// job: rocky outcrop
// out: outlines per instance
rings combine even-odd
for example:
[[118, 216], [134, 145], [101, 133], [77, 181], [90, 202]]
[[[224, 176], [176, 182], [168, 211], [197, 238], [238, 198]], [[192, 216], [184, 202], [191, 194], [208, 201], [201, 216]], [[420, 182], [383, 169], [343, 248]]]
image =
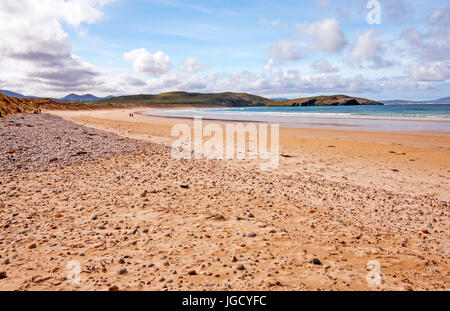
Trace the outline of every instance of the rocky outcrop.
[[285, 101], [280, 101], [278, 105], [280, 106], [284, 105], [295, 106], [295, 107], [300, 106], [343, 106], [366, 105], [383, 105], [382, 103], [367, 99], [361, 98], [356, 98], [344, 95], [335, 95], [331, 96], [321, 96], [305, 98], [291, 100]]

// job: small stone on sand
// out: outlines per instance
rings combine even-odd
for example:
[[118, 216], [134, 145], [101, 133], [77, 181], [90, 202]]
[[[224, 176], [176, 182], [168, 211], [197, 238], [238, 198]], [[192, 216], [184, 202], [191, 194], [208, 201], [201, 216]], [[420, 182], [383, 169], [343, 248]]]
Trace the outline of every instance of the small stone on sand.
[[241, 271], [244, 270], [245, 270], [245, 266], [242, 264], [238, 264], [236, 267], [236, 269]]
[[311, 260], [311, 264], [312, 263], [315, 265], [321, 265], [322, 264], [320, 260], [318, 258], [314, 258]]
[[127, 269], [125, 268], [123, 268], [119, 270], [118, 273], [119, 275], [123, 275], [128, 273]]

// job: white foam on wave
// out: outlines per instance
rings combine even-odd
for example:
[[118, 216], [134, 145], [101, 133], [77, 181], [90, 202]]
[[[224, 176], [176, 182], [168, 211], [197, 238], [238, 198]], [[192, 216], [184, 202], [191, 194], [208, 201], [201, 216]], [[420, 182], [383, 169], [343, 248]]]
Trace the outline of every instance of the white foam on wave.
[[269, 111], [244, 111], [245, 108], [239, 108], [239, 110], [224, 110], [229, 108], [205, 109], [197, 109], [193, 108], [191, 109], [148, 111], [143, 113], [148, 115], [172, 117], [180, 117], [187, 118], [200, 117], [212, 119], [227, 120], [234, 120], [251, 119], [255, 121], [266, 121], [275, 117], [278, 123], [292, 123], [298, 118], [317, 118], [354, 119], [387, 120], [410, 121], [427, 121], [450, 122], [450, 115], [414, 114], [377, 113], [376, 114], [366, 113], [341, 113], [319, 112], [291, 112]]

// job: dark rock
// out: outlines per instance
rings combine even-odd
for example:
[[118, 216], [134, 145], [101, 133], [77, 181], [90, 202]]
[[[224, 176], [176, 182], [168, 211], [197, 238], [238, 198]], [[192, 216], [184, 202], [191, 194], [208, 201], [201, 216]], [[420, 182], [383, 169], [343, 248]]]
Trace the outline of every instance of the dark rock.
[[123, 275], [128, 273], [127, 269], [125, 268], [123, 268], [119, 270], [118, 273], [119, 275]]
[[311, 264], [312, 263], [315, 265], [322, 265], [322, 263], [318, 258], [314, 258], [311, 260]]
[[245, 266], [242, 264], [238, 264], [236, 267], [236, 269], [241, 271], [244, 270], [245, 270]]

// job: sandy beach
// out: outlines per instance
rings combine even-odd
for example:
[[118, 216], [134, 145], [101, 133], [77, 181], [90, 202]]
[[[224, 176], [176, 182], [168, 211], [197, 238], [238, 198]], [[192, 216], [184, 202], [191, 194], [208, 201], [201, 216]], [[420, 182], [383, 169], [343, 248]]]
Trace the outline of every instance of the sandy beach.
[[[96, 111], [59, 111], [18, 119], [25, 131], [10, 131], [11, 123], [7, 118], [0, 123], [1, 156], [5, 164], [0, 172], [0, 290], [368, 290], [450, 290], [449, 240], [450, 162], [450, 134], [443, 132], [399, 133], [280, 128], [280, 165], [275, 171], [261, 171], [254, 160], [175, 160], [170, 157], [171, 127], [179, 122], [191, 125], [193, 121], [145, 116], [138, 113], [144, 108]], [[80, 283], [66, 282], [72, 260], [80, 264]], [[373, 272], [367, 264], [374, 261], [380, 264], [380, 283], [368, 282], [367, 277]], [[55, 118], [55, 126], [43, 130], [44, 118]], [[40, 148], [34, 147], [31, 142], [41, 141]]]
[[[290, 128], [280, 128], [280, 154], [292, 156], [282, 160], [279, 171], [296, 171], [305, 175], [313, 175], [336, 181], [350, 181], [362, 186], [376, 185], [387, 190], [395, 189], [404, 193], [427, 194], [446, 201], [450, 201], [450, 134], [446, 132], [418, 132], [410, 133], [375, 132]], [[138, 114], [149, 108], [137, 108], [127, 110], [121, 109], [101, 111], [58, 111], [53, 113], [71, 121], [91, 127], [112, 132], [124, 137], [145, 140], [170, 146], [174, 139], [171, 135], [171, 129], [176, 124], [184, 123], [193, 128], [193, 121], [188, 119], [155, 117]], [[214, 122], [223, 126], [226, 122], [214, 121], [204, 121], [204, 125]], [[128, 117], [130, 112], [135, 113], [133, 118]], [[240, 161], [233, 161], [238, 165], [245, 164]]]

